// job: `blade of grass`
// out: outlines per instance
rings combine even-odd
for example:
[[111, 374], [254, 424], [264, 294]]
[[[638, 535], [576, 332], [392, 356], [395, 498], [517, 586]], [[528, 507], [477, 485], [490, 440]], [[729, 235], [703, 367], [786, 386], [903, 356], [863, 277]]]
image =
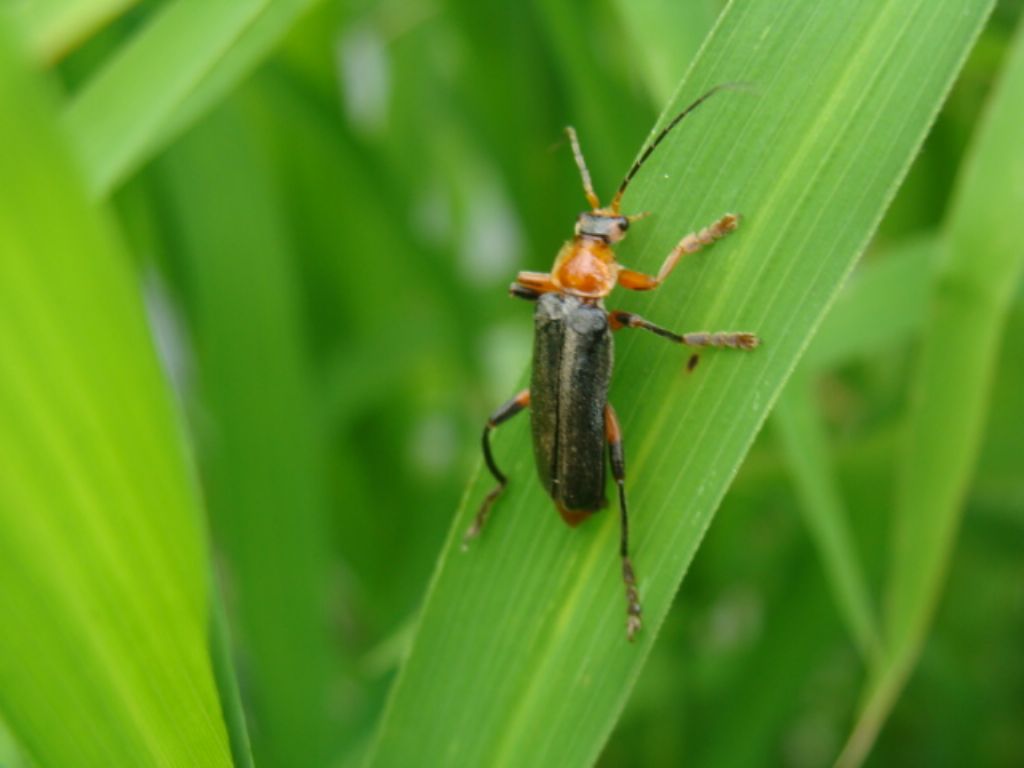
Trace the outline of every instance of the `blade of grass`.
[[3, 181], [0, 185], [0, 467], [0, 616], [0, 711], [21, 744], [39, 766], [228, 766], [231, 758], [207, 647], [207, 571], [199, 501], [178, 421], [152, 347], [134, 274], [105, 217], [92, 207], [58, 127], [55, 107], [18, 52], [4, 17], [0, 17], [0, 143], [4, 148]]
[[656, 104], [668, 103], [724, 5], [720, 0], [692, 0], [683, 4], [672, 0], [618, 0], [615, 4], [630, 40], [629, 49], [637, 55], [644, 71], [644, 80]]
[[658, 322], [679, 330], [737, 328], [759, 331], [766, 344], [753, 355], [710, 354], [692, 378], [685, 375], [685, 354], [654, 337], [622, 337], [612, 395], [623, 421], [633, 516], [633, 547], [647, 623], [635, 647], [625, 642], [623, 597], [617, 557], [618, 516], [608, 513], [574, 531], [561, 526], [533, 476], [525, 421], [512, 422], [496, 443], [499, 461], [513, 480], [485, 535], [467, 555], [458, 553], [457, 541], [491, 482], [482, 476], [471, 484], [431, 583], [415, 639], [385, 712], [371, 765], [407, 765], [427, 760], [452, 764], [523, 765], [584, 765], [593, 762], [627, 695], [665, 613], [732, 476], [796, 360], [875, 226], [991, 7], [991, 2], [847, 2], [840, 9], [811, 2], [780, 4], [754, 0], [728, 8], [669, 111], [673, 112], [717, 82], [756, 81], [757, 93], [719, 95], [666, 142], [627, 195], [626, 210], [652, 210], [658, 215], [623, 248], [623, 262], [652, 272], [682, 233], [733, 209], [748, 216], [742, 230], [708, 254], [686, 260], [667, 286], [648, 300], [618, 298]]
[[34, 58], [49, 64], [55, 63], [94, 33], [138, 2], [138, 0], [30, 0], [15, 8]]
[[227, 729], [234, 768], [254, 768], [250, 744], [249, 731], [240, 694], [231, 646], [231, 638], [220, 592], [214, 592], [211, 604], [209, 647], [214, 673], [220, 697], [225, 724]]
[[[801, 507], [841, 613], [864, 660], [877, 661], [880, 645], [880, 634], [859, 557], [853, 546], [841, 497], [825, 459], [827, 444], [820, 418], [814, 409], [809, 375], [803, 375], [790, 382], [772, 416], [801, 500]], [[678, 77], [697, 50], [714, 19], [712, 4], [667, 4], [658, 0], [620, 4], [620, 11], [632, 30], [646, 68], [646, 79], [653, 91], [666, 100], [672, 93], [664, 87], [667, 72], [675, 72], [670, 88], [674, 89]], [[894, 291], [883, 292], [892, 277], [912, 277], [923, 307], [926, 280], [909, 274], [904, 258], [864, 279], [858, 276], [856, 293], [849, 299], [845, 290], [824, 322], [833, 332], [819, 345], [816, 337], [810, 351], [823, 350], [825, 355], [849, 353], [851, 345], [873, 345], [899, 335], [905, 325], [921, 318], [911, 312], [919, 305], [902, 301], [890, 308], [897, 317], [890, 323], [881, 324], [873, 313], [890, 307], [885, 301]], [[673, 39], [673, 45], [652, 45], [650, 41]], [[840, 311], [838, 322], [831, 319]], [[805, 358], [800, 369], [808, 367]]]
[[4, 722], [0, 719], [0, 764], [8, 768], [31, 768], [27, 760], [23, 755], [17, 744], [8, 730]]
[[924, 324], [934, 264], [939, 246], [938, 236], [925, 236], [891, 247], [860, 268], [850, 280], [823, 321], [800, 364], [807, 373], [828, 369], [871, 354], [881, 349], [905, 342], [916, 336]]
[[882, 653], [881, 635], [862, 566], [850, 534], [848, 516], [828, 458], [828, 445], [821, 416], [815, 407], [811, 383], [816, 370], [831, 367], [907, 339], [919, 330], [924, 320], [930, 272], [937, 245], [935, 237], [920, 238], [876, 257], [852, 278], [832, 308], [778, 402], [772, 418], [801, 501], [801, 509], [817, 547], [838, 606], [862, 657], [873, 671], [878, 668]]
[[[622, 173], [620, 169], [632, 148], [631, 138], [648, 126], [655, 112], [646, 100], [642, 100], [622, 82], [622, 67], [612, 67], [609, 54], [600, 47], [589, 44], [600, 30], [595, 18], [591, 24], [581, 24], [579, 20], [579, 6], [571, 0], [553, 0], [538, 5], [540, 26], [560, 63], [559, 70], [564, 79], [565, 98], [577, 130], [584, 131], [583, 147], [588, 157], [588, 165], [595, 179], [614, 179]], [[610, 100], [616, 103], [616, 120], [607, 119]]]
[[63, 119], [80, 159], [92, 195], [105, 196], [235, 85], [288, 29], [301, 12], [309, 7], [314, 0], [239, 0], [229, 3], [201, 3], [179, 0], [162, 9], [146, 26], [125, 44], [70, 102]]
[[791, 377], [772, 414], [772, 423], [779, 438], [796, 487], [804, 520], [815, 544], [836, 603], [863, 660], [873, 668], [880, 661], [881, 635], [861, 561], [850, 532], [848, 517], [828, 459], [828, 443], [810, 380], [805, 376], [798, 374]]
[[229, 49], [220, 57], [183, 101], [177, 107], [155, 139], [156, 149], [168, 144], [206, 111], [214, 106], [247, 76], [292, 28], [294, 24], [322, 0], [269, 0], [259, 14], [248, 24]]
[[870, 683], [868, 697], [840, 762], [844, 765], [858, 765], [866, 755], [914, 665], [924, 641], [939, 595], [958, 529], [963, 503], [982, 435], [1001, 332], [1024, 262], [1024, 223], [1019, 214], [1024, 205], [1024, 146], [1020, 141], [1020, 116], [1024, 111], [1024, 25], [1019, 29], [1002, 75], [963, 167], [947, 226], [926, 322], [927, 331], [915, 376], [909, 434], [898, 479], [891, 563], [886, 585], [886, 665]]
[[328, 616], [330, 576], [324, 445], [311, 408], [313, 397], [290, 248], [271, 175], [253, 132], [253, 121], [233, 103], [216, 111], [180, 141], [158, 165], [168, 194], [168, 213], [180, 238], [176, 247], [197, 348], [202, 401], [213, 429], [210, 435], [199, 434], [211, 519], [238, 620], [239, 645], [249, 651], [242, 659], [253, 709], [253, 745], [259, 765], [284, 766], [297, 754], [309, 768], [326, 764], [334, 726], [328, 714], [334, 674]]

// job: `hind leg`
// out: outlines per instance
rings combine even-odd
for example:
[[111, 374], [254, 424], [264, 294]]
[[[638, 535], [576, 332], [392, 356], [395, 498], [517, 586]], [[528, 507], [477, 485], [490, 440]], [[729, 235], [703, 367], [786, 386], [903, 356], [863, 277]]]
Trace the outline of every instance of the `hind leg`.
[[530, 395], [529, 390], [523, 390], [495, 411], [488, 420], [482, 433], [482, 446], [485, 462], [488, 469], [498, 483], [486, 496], [477, 513], [472, 524], [463, 537], [463, 550], [467, 547], [469, 542], [480, 534], [490, 514], [492, 506], [507, 484], [507, 478], [496, 465], [490, 448], [490, 433], [496, 427], [519, 413], [529, 405]]
[[625, 464], [621, 430], [613, 407], [608, 403], [605, 408], [605, 424], [612, 474], [618, 489], [621, 527], [620, 552], [627, 607], [627, 637], [631, 642], [642, 626], [642, 612], [634, 570], [629, 554], [629, 535], [628, 512], [624, 488]]

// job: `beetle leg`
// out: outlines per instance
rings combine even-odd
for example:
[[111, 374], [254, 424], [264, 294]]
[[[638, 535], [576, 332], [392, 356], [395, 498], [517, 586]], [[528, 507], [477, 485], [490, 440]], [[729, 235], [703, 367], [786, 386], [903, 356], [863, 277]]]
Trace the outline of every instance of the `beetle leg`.
[[624, 268], [619, 271], [618, 284], [628, 289], [640, 291], [657, 288], [670, 274], [682, 256], [698, 252], [702, 248], [726, 236], [737, 228], [739, 220], [738, 215], [729, 213], [712, 224], [698, 231], [684, 236], [666, 258], [656, 277]]
[[486, 496], [474, 518], [473, 522], [464, 535], [462, 547], [465, 551], [469, 542], [480, 534], [489, 516], [493, 504], [507, 484], [507, 478], [496, 465], [490, 447], [490, 433], [496, 427], [529, 406], [530, 396], [529, 389], [522, 391], [495, 411], [488, 420], [484, 428], [482, 436], [482, 445], [485, 462], [489, 470], [497, 481], [497, 485]]
[[622, 565], [622, 574], [626, 592], [627, 614], [627, 638], [631, 641], [642, 626], [640, 601], [633, 566], [629, 556], [628, 533], [628, 512], [624, 487], [625, 465], [621, 431], [613, 406], [609, 403], [605, 407], [605, 424], [606, 436], [609, 446], [609, 452], [612, 474], [618, 488], [621, 525], [620, 554]]
[[509, 294], [514, 297], [532, 301], [538, 300], [542, 293], [532, 288], [527, 287], [517, 282], [513, 282], [509, 287]]
[[552, 280], [550, 273], [521, 271], [517, 275], [516, 280], [510, 286], [510, 293], [515, 297], [533, 299], [544, 293], [551, 292], [559, 290]]
[[609, 313], [611, 329], [616, 330], [626, 327], [644, 329], [677, 343], [695, 347], [720, 347], [747, 350], [755, 349], [760, 343], [759, 337], [755, 334], [747, 332], [697, 332], [678, 334], [654, 324], [635, 314], [623, 311], [613, 311]]

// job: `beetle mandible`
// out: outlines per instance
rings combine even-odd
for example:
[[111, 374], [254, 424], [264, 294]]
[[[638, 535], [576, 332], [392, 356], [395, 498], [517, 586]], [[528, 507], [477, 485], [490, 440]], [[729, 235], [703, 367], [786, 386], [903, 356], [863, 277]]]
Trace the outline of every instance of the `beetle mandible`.
[[627, 608], [627, 637], [631, 641], [643, 623], [636, 575], [629, 554], [629, 525], [625, 489], [625, 463], [620, 426], [608, 396], [613, 356], [612, 332], [625, 328], [643, 328], [671, 341], [693, 347], [718, 347], [752, 350], [761, 342], [755, 334], [746, 332], [698, 332], [679, 334], [658, 326], [631, 312], [605, 309], [603, 300], [616, 285], [638, 292], [657, 288], [669, 275], [683, 255], [693, 254], [736, 229], [740, 217], [728, 213], [707, 227], [683, 237], [664, 260], [655, 277], [626, 268], [617, 262], [612, 246], [624, 238], [631, 223], [648, 214], [621, 215], [619, 202], [632, 179], [662, 140], [684, 117], [725, 86], [714, 87], [674, 117], [633, 163], [608, 206], [603, 207], [597, 197], [573, 127], [566, 128], [590, 210], [578, 215], [573, 238], [562, 246], [549, 273], [521, 271], [508, 290], [515, 297], [536, 301], [531, 388], [522, 391], [491, 414], [481, 438], [485, 463], [498, 483], [483, 501], [463, 541], [464, 545], [479, 535], [508, 479], [495, 464], [490, 445], [490, 433], [494, 428], [529, 406], [534, 453], [540, 479], [566, 523], [574, 527], [606, 504], [604, 447], [608, 446], [611, 473], [618, 490], [621, 528], [620, 553]]

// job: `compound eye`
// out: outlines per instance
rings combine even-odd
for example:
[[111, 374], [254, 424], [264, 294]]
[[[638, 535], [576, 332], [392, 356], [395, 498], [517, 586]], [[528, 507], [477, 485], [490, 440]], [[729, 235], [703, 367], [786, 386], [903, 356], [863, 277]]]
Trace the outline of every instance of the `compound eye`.
[[630, 223], [627, 217], [621, 217], [618, 221], [619, 227], [621, 232], [625, 233], [629, 229]]

